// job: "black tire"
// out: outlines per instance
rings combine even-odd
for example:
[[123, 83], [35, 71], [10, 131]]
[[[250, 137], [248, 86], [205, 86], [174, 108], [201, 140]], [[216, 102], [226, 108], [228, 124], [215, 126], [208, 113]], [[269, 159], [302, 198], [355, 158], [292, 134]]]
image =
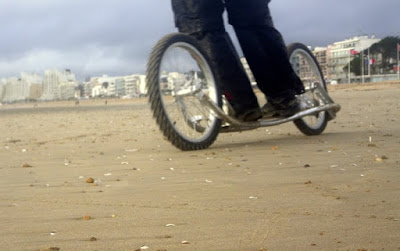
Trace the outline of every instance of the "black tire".
[[[193, 38], [187, 35], [179, 33], [173, 33], [162, 38], [154, 47], [151, 52], [147, 67], [147, 81], [149, 96], [149, 101], [153, 115], [163, 134], [174, 146], [182, 150], [198, 150], [207, 148], [214, 142], [219, 132], [221, 125], [221, 120], [216, 117], [214, 113], [207, 108], [202, 106], [198, 98], [192, 95], [180, 95], [181, 91], [200, 89], [206, 91], [211, 99], [220, 106], [222, 102], [220, 91], [215, 80], [213, 72], [205, 53], [197, 41]], [[167, 73], [167, 80], [163, 79]], [[168, 65], [171, 61], [174, 65]]]
[[[300, 43], [293, 43], [288, 46], [288, 52], [289, 58], [293, 68], [296, 73], [301, 79], [305, 88], [310, 88], [313, 82], [320, 82], [327, 91], [326, 85], [323, 74], [320, 67], [318, 62], [311, 51], [304, 45]], [[321, 112], [315, 115], [310, 115], [294, 121], [294, 123], [299, 130], [304, 134], [308, 136], [317, 135], [321, 134], [326, 128], [328, 121], [328, 114], [325, 112]], [[307, 95], [308, 99], [313, 101], [318, 105], [320, 104], [320, 100], [311, 91], [307, 92], [302, 95]]]

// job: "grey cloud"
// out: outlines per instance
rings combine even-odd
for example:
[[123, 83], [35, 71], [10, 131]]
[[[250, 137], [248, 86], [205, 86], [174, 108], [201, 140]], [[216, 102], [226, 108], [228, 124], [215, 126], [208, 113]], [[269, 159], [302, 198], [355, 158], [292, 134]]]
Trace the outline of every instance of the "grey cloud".
[[[0, 78], [18, 75], [20, 71], [35, 71], [41, 73], [44, 69], [61, 67], [70, 68], [79, 76], [107, 74], [114, 75], [143, 72], [150, 49], [160, 37], [167, 33], [175, 31], [169, 0], [99, 0], [56, 0], [1, 0], [0, 6]], [[270, 5], [277, 28], [284, 34], [286, 42], [300, 41], [313, 46], [329, 44], [352, 36], [366, 34], [382, 37], [388, 35], [399, 35], [397, 15], [400, 4], [398, 0], [373, 1], [369, 0], [310, 0], [306, 1], [290, 0], [273, 0]]]

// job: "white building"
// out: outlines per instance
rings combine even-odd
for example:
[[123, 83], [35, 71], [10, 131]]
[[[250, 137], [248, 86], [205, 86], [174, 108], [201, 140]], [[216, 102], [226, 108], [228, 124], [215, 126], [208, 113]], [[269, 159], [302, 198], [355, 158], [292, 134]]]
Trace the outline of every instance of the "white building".
[[139, 94], [142, 95], [146, 95], [148, 90], [147, 89], [146, 75], [135, 75], [138, 77], [139, 81]]
[[12, 102], [17, 91], [17, 87], [18, 79], [15, 77], [10, 77], [12, 78], [2, 79], [3, 92], [2, 97], [2, 101], [7, 102]]
[[123, 77], [125, 85], [124, 87], [125, 91], [125, 95], [129, 96], [130, 97], [140, 97], [138, 96], [147, 94], [146, 77], [145, 75], [135, 74], [134, 75], [130, 75]]
[[185, 84], [186, 79], [186, 75], [184, 73], [176, 72], [169, 72], [167, 76], [167, 85], [165, 91], [173, 93], [175, 88], [178, 89]]
[[130, 97], [137, 97], [139, 94], [140, 83], [140, 79], [135, 75], [132, 75], [124, 77], [125, 83], [125, 95], [129, 96]]
[[[117, 77], [111, 77], [105, 76], [97, 78], [93, 81], [93, 94], [98, 96], [102, 95], [103, 96], [113, 96], [124, 97], [124, 96], [132, 98], [133, 97], [137, 97], [143, 94], [147, 94], [146, 79], [145, 75], [134, 74], [134, 75], [123, 76]], [[104, 87], [107, 86], [107, 88]]]
[[24, 100], [26, 98], [25, 95], [24, 89], [28, 89], [27, 84], [16, 77], [13, 77], [6, 79], [6, 83], [4, 89], [5, 94], [4, 95], [3, 101], [7, 102], [20, 101]]
[[117, 78], [115, 81], [116, 96], [121, 97], [122, 97], [126, 95], [125, 86], [125, 80], [122, 76], [121, 78]]
[[361, 36], [334, 43], [328, 47], [328, 74], [330, 79], [343, 83], [348, 82], [349, 77], [348, 73], [343, 70], [345, 66], [349, 65], [349, 63], [353, 58], [350, 51], [360, 52], [369, 48], [371, 45], [380, 41], [381, 40], [374, 37], [374, 36], [370, 37], [366, 36]]
[[71, 82], [73, 81], [69, 82], [60, 83], [59, 88], [59, 97], [61, 100], [65, 100], [75, 98], [75, 89], [78, 84], [77, 82]]
[[119, 77], [109, 77], [108, 75], [104, 75], [101, 77], [92, 77], [90, 81], [91, 89], [91, 95], [92, 97], [103, 96], [116, 96], [116, 90], [115, 83], [118, 78]]
[[0, 82], [0, 103], [3, 99], [4, 89], [4, 85], [3, 78]]
[[3, 88], [2, 93], [0, 96], [3, 100], [3, 101], [7, 102], [22, 101], [30, 99], [38, 99], [37, 94], [38, 90], [41, 90], [42, 80], [41, 76], [37, 74], [33, 73], [34, 74], [26, 73], [21, 73], [21, 78], [13, 77], [5, 79], [2, 79], [2, 84]]
[[83, 95], [86, 99], [87, 98], [91, 97], [92, 93], [92, 86], [91, 82], [85, 82], [87, 83], [83, 83]]
[[42, 93], [43, 78], [38, 74], [34, 73], [32, 74], [23, 72], [22, 74], [21, 72], [21, 80], [24, 86], [23, 85], [22, 96], [26, 99], [39, 99]]
[[53, 100], [60, 99], [64, 98], [61, 95], [60, 88], [60, 84], [63, 83], [72, 83], [76, 84], [75, 75], [68, 69], [63, 72], [61, 72], [57, 70], [46, 70], [45, 72], [43, 84], [43, 94], [41, 98], [43, 100]]
[[324, 77], [326, 78], [324, 79], [329, 79], [328, 70], [328, 54], [329, 52], [327, 47], [316, 47], [315, 49], [314, 47], [313, 53], [319, 64]]

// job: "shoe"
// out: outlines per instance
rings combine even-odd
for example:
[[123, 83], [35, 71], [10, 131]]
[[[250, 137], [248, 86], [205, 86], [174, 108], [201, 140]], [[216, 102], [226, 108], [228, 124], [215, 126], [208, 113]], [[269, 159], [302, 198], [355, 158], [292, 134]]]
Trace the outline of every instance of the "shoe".
[[228, 102], [226, 102], [228, 115], [235, 118], [240, 121], [247, 122], [256, 121], [261, 118], [262, 118], [262, 113], [260, 107], [259, 107], [257, 102], [252, 104], [248, 104], [246, 105]]
[[277, 99], [272, 99], [261, 108], [262, 114], [264, 118], [275, 117], [288, 117], [292, 116], [297, 113], [308, 109], [312, 107], [308, 105], [308, 103], [302, 98], [301, 94], [300, 96], [296, 96], [295, 98], [289, 99], [283, 99], [285, 98]]
[[274, 117], [278, 117], [278, 113], [276, 108], [269, 102], [267, 103], [261, 108], [262, 114], [263, 117], [266, 118]]
[[246, 122], [255, 121], [256, 121], [262, 117], [262, 113], [260, 108], [258, 107], [252, 109], [244, 111], [244, 112], [236, 114], [235, 116], [238, 120]]

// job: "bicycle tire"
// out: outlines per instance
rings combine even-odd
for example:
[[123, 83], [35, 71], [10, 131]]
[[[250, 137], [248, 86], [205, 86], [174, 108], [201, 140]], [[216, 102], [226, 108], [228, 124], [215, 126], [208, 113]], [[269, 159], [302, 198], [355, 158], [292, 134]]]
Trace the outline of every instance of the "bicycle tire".
[[[287, 49], [288, 51], [289, 59], [295, 72], [299, 76], [302, 81], [305, 88], [310, 87], [313, 82], [318, 82], [322, 84], [326, 91], [327, 91], [325, 80], [319, 64], [312, 52], [304, 45], [300, 43], [294, 43], [289, 45]], [[295, 126], [304, 134], [308, 136], [319, 135], [326, 129], [328, 121], [328, 116], [327, 112], [321, 112], [315, 115], [310, 115], [294, 121]], [[302, 95], [309, 95], [308, 98], [310, 98], [319, 104], [320, 103], [317, 97], [313, 96], [309, 91]]]
[[[146, 78], [149, 95], [149, 101], [155, 120], [166, 139], [179, 149], [186, 151], [191, 150], [198, 150], [207, 148], [214, 142], [218, 135], [221, 125], [221, 120], [215, 116], [213, 112], [201, 105], [197, 97], [191, 96], [179, 96], [180, 92], [185, 89], [195, 89], [195, 84], [200, 84], [202, 91], [207, 91], [210, 98], [221, 107], [222, 102], [221, 93], [215, 80], [214, 75], [208, 59], [200, 44], [191, 36], [180, 33], [174, 33], [165, 36], [154, 46], [150, 54], [147, 66]], [[168, 66], [169, 61], [177, 61], [176, 66]], [[169, 76], [173, 75], [177, 78], [169, 77], [163, 80], [166, 74]], [[193, 108], [194, 111], [188, 112], [189, 108]], [[198, 71], [203, 78], [197, 76]], [[194, 70], [187, 70], [192, 66]]]

